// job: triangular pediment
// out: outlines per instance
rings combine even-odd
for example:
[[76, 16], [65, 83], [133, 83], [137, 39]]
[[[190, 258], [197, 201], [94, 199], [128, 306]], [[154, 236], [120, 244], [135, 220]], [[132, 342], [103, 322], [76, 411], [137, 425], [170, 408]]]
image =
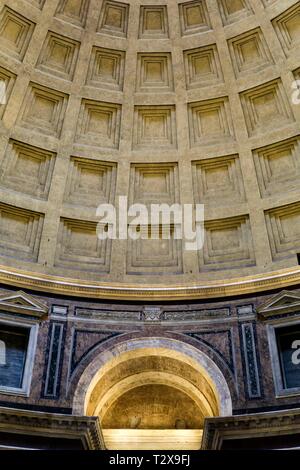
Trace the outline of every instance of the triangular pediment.
[[22, 291], [15, 292], [0, 296], [0, 311], [5, 311], [12, 312], [34, 317], [41, 318], [47, 315], [48, 311], [48, 307], [44, 304], [29, 294]]
[[299, 310], [300, 314], [300, 293], [287, 291], [282, 291], [271, 298], [263, 304], [258, 308], [258, 314], [264, 317], [279, 315], [286, 313], [293, 312]]

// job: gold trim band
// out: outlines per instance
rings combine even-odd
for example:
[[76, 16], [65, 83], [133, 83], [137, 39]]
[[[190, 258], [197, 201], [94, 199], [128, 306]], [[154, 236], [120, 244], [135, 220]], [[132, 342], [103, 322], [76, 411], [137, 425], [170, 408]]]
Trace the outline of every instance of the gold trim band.
[[139, 286], [132, 284], [89, 282], [80, 280], [40, 274], [9, 268], [0, 265], [0, 283], [25, 289], [29, 289], [56, 294], [97, 299], [107, 299], [151, 301], [184, 300], [216, 298], [242, 295], [277, 289], [283, 289], [289, 286], [300, 284], [300, 267], [289, 269], [285, 269], [264, 274], [239, 278], [235, 278], [229, 281], [212, 281], [208, 282], [204, 285], [195, 284], [185, 285], [157, 285]]

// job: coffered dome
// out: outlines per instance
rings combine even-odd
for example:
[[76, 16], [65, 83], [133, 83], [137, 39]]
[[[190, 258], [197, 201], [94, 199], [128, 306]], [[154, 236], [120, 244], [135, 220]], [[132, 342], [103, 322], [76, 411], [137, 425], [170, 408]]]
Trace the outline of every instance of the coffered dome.
[[[76, 294], [118, 296], [150, 290], [154, 296], [180, 285], [185, 293], [193, 286], [211, 287], [210, 295], [224, 294], [224, 285], [241, 285], [248, 282], [251, 291], [267, 277], [271, 283], [297, 272], [300, 249], [300, 103], [295, 81], [300, 77], [300, 2], [288, 0], [126, 0], [6, 0], [0, 12], [0, 78], [6, 89], [0, 107], [0, 249], [1, 277], [21, 286], [25, 275], [27, 286], [56, 290], [64, 289]], [[99, 203], [117, 203], [119, 196], [128, 196], [128, 203], [205, 204], [205, 241], [202, 251], [187, 251], [183, 240], [176, 240], [172, 226], [170, 239], [163, 239], [164, 224], [159, 226], [157, 240], [99, 240], [96, 233], [99, 218], [96, 213]]]

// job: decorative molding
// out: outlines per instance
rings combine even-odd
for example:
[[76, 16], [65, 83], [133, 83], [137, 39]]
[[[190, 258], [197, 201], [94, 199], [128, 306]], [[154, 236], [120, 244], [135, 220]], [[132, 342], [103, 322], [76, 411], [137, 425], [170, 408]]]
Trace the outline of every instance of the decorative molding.
[[64, 316], [68, 315], [69, 306], [59, 305], [52, 305], [51, 310], [51, 314], [54, 315], [62, 315]]
[[9, 294], [2, 295], [0, 298], [0, 311], [3, 310], [10, 313], [16, 313], [23, 316], [27, 316], [36, 318], [38, 320], [45, 319], [48, 314], [48, 306], [43, 303], [34, 297], [20, 290]]
[[209, 309], [193, 310], [183, 311], [185, 310], [177, 311], [173, 311], [165, 310], [163, 314], [162, 320], [168, 322], [188, 323], [192, 323], [198, 321], [206, 320], [210, 320], [218, 318], [222, 318], [224, 319], [230, 317], [231, 313], [229, 308], [220, 308], [216, 309]]
[[267, 320], [270, 317], [279, 317], [284, 314], [293, 312], [298, 311], [300, 314], [300, 293], [295, 291], [291, 292], [286, 290], [284, 290], [276, 294], [262, 304], [258, 306], [257, 311], [258, 315]]
[[77, 439], [81, 441], [85, 450], [104, 450], [105, 446], [98, 417], [74, 416], [63, 414], [45, 413], [0, 407], [0, 430], [17, 434], [36, 435], [37, 430], [40, 435], [48, 436], [50, 438], [69, 439], [67, 438]]
[[230, 280], [208, 281], [204, 284], [193, 283], [173, 285], [175, 284], [139, 286], [132, 284], [85, 281], [78, 279], [34, 273], [0, 265], [0, 283], [55, 294], [68, 295], [78, 297], [100, 299], [137, 300], [151, 300], [151, 301], [204, 299], [213, 298], [220, 298], [262, 292], [300, 284], [300, 267], [284, 269], [267, 273], [237, 278]]
[[118, 310], [102, 309], [87, 308], [81, 307], [75, 307], [75, 317], [87, 319], [94, 319], [100, 322], [115, 322], [119, 323], [122, 319], [122, 323], [127, 322], [139, 322], [141, 319], [141, 310], [134, 310], [130, 311], [122, 309], [122, 313]]
[[235, 416], [215, 418], [207, 418], [205, 421], [201, 450], [220, 450], [224, 442], [230, 439], [239, 439], [240, 444], [240, 448], [242, 447], [243, 439], [265, 437], [266, 435], [270, 437], [279, 435], [278, 431], [280, 428], [280, 434], [296, 434], [300, 432], [300, 409], [293, 409], [288, 411], [261, 413], [256, 413], [239, 416]]
[[109, 309], [105, 308], [101, 309], [80, 307], [75, 307], [75, 317], [79, 319], [93, 320], [94, 322], [115, 323], [123, 322], [121, 323], [133, 323], [137, 325], [142, 321], [148, 321], [152, 317], [152, 313], [154, 312], [153, 321], [158, 321], [162, 324], [166, 323], [171, 324], [192, 324], [205, 321], [209, 321], [213, 319], [225, 319], [231, 317], [230, 308], [225, 308], [190, 310], [165, 310], [158, 307], [145, 306], [143, 310], [127, 310], [122, 307], [117, 310]]
[[245, 323], [239, 324], [240, 338], [243, 347], [241, 348], [243, 369], [244, 374], [245, 392], [246, 396], [248, 400], [261, 398], [263, 394], [262, 391], [260, 364], [258, 354], [256, 347], [257, 343], [256, 332], [255, 324], [250, 322]]
[[254, 315], [255, 311], [255, 308], [253, 304], [248, 304], [250, 305], [246, 305], [238, 306], [237, 309], [237, 313], [239, 317], [242, 316]]
[[142, 320], [147, 323], [156, 323], [161, 321], [162, 319], [162, 311], [161, 307], [149, 306], [145, 307], [144, 308], [141, 317]]
[[45, 358], [45, 365], [43, 385], [42, 398], [50, 398], [52, 399], [59, 398], [62, 369], [64, 352], [64, 346], [66, 331], [66, 325], [63, 323], [55, 322], [51, 322], [49, 327], [47, 351]]

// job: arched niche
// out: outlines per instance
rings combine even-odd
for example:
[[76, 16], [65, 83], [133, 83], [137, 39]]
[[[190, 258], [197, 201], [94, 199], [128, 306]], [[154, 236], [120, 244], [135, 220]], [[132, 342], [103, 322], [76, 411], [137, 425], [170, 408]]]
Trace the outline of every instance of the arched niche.
[[[217, 366], [206, 354], [185, 342], [166, 338], [141, 338], [122, 342], [96, 356], [85, 369], [79, 380], [74, 394], [73, 413], [99, 417], [106, 443], [111, 449], [118, 442], [119, 449], [137, 448], [157, 448], [159, 444], [164, 449], [181, 446], [188, 449], [200, 447], [204, 418], [218, 416], [227, 416], [232, 414], [232, 403], [229, 389], [223, 374]], [[129, 443], [131, 435], [133, 442]]]

